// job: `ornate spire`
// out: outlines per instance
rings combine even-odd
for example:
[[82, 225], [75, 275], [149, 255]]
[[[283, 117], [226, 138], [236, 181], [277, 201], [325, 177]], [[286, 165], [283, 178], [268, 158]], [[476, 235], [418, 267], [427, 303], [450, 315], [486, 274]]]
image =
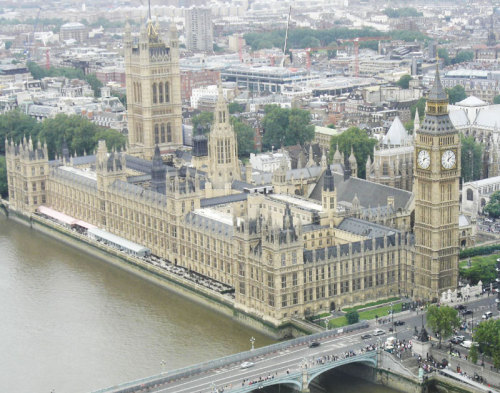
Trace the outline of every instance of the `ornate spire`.
[[334, 178], [330, 168], [330, 166], [328, 166], [325, 172], [324, 180], [323, 185], [323, 190], [326, 191], [334, 191], [335, 187], [334, 186]]
[[440, 80], [439, 67], [439, 62], [437, 62], [436, 65], [435, 77], [433, 85], [430, 91], [428, 96], [428, 100], [437, 101], [449, 100], [448, 99], [447, 94], [443, 88], [442, 84]]

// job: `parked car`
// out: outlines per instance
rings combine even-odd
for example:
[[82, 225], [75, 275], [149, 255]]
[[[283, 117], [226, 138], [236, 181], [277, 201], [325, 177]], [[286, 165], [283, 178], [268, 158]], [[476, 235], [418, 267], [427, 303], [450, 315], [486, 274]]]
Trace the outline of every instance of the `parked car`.
[[484, 320], [491, 318], [493, 315], [491, 311], [489, 311], [485, 312], [482, 316], [482, 319], [486, 319]]
[[463, 347], [468, 349], [472, 347], [472, 341], [468, 340], [465, 340], [459, 345], [463, 346]]
[[374, 329], [373, 335], [376, 336], [382, 335], [385, 334], [385, 331], [381, 329], [376, 329], [375, 331]]
[[254, 366], [254, 363], [252, 362], [245, 362], [241, 363], [240, 367], [243, 369], [249, 368]]
[[316, 341], [312, 341], [309, 345], [309, 348], [314, 348], [320, 346], [320, 342]]
[[450, 342], [454, 344], [458, 344], [462, 343], [465, 339], [465, 337], [463, 336], [455, 336], [450, 339]]

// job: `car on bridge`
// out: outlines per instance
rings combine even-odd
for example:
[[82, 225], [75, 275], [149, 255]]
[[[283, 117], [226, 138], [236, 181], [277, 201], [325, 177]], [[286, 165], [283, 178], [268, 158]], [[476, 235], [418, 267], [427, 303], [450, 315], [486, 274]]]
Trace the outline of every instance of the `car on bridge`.
[[242, 364], [241, 362], [240, 368], [245, 369], [249, 368], [254, 366], [254, 363], [252, 362], [243, 362]]
[[374, 336], [377, 336], [385, 334], [385, 331], [381, 329], [375, 329], [373, 333]]
[[309, 348], [314, 348], [320, 346], [320, 342], [316, 341], [314, 341], [309, 344]]

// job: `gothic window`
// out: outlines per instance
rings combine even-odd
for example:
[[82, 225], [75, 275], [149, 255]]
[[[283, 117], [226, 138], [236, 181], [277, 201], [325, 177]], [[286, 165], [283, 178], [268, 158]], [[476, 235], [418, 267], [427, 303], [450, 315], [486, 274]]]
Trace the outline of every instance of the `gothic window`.
[[164, 88], [165, 100], [166, 103], [170, 102], [170, 95], [169, 86], [169, 82], [165, 82]]
[[385, 162], [383, 164], [383, 176], [388, 176], [389, 172], [389, 169], [388, 164], [389, 163]]
[[142, 85], [139, 81], [138, 86], [138, 101], [141, 102], [142, 102]]
[[154, 127], [154, 131], [155, 137], [154, 135], [155, 140], [155, 144], [158, 144], [159, 142], [159, 127], [157, 123]]
[[159, 103], [163, 103], [164, 96], [163, 91], [163, 84], [161, 81], [159, 84]]
[[167, 141], [168, 143], [172, 142], [172, 138], [171, 125], [170, 123], [167, 123]]
[[153, 104], [156, 104], [157, 102], [157, 84], [155, 83], [153, 83], [152, 88], [152, 93], [153, 97], [152, 98], [153, 100]]
[[467, 189], [467, 200], [469, 201], [473, 201], [474, 197], [473, 199], [473, 193], [472, 189]]
[[165, 137], [165, 126], [162, 122], [161, 127], [161, 143], [165, 143], [166, 138]]

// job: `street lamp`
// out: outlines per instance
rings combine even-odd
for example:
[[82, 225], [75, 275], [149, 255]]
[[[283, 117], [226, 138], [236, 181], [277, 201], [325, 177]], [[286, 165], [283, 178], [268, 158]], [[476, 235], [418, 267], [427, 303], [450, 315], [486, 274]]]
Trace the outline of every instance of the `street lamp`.
[[328, 319], [325, 319], [325, 331], [329, 330], [328, 329], [328, 321], [329, 323]]
[[252, 352], [254, 349], [254, 344], [256, 339], [252, 336], [250, 339], [251, 347]]
[[162, 373], [165, 372], [166, 372], [166, 364], [167, 364], [165, 360], [161, 360], [160, 365], [161, 363], [162, 369]]

